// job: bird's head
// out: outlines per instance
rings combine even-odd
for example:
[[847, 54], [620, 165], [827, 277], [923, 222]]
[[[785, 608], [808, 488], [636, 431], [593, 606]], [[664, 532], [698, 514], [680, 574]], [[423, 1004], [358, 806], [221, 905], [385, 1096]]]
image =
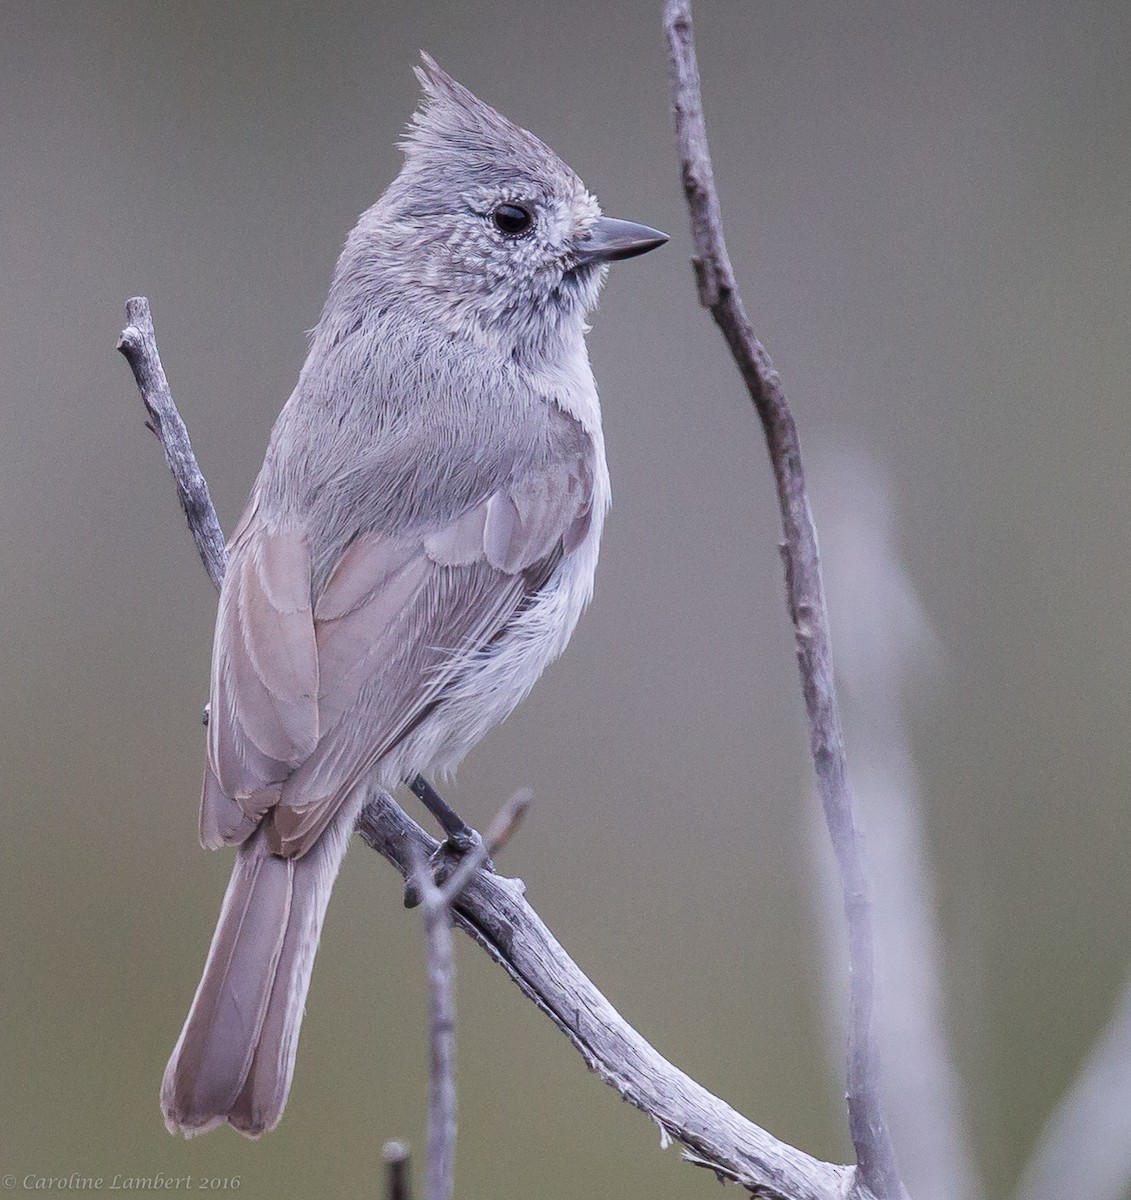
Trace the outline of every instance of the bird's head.
[[517, 348], [583, 328], [585, 314], [595, 305], [609, 261], [641, 254], [666, 242], [666, 236], [643, 225], [607, 218], [575, 172], [538, 138], [507, 119], [445, 73], [428, 55], [416, 72], [425, 93], [403, 139], [404, 165], [396, 180], [359, 226], [381, 243], [375, 249], [393, 264], [406, 285], [451, 332], [476, 337], [494, 337]]

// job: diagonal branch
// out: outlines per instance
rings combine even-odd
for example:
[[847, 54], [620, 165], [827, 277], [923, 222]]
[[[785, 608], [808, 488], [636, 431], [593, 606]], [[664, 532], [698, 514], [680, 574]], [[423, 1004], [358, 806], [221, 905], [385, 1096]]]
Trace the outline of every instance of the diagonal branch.
[[227, 562], [225, 539], [211, 499], [207, 483], [198, 466], [186, 428], [175, 405], [159, 355], [148, 299], [135, 296], [126, 302], [127, 323], [116, 346], [130, 365], [148, 415], [147, 425], [158, 438], [176, 486], [179, 500], [205, 569], [216, 590], [220, 589]]
[[[482, 871], [472, 878], [454, 905], [455, 923], [467, 932], [571, 1041], [594, 1073], [659, 1125], [663, 1133], [685, 1146], [685, 1157], [769, 1200], [842, 1200], [850, 1194], [852, 1168], [824, 1162], [782, 1142], [749, 1121], [663, 1058], [617, 1011], [576, 965], [524, 898], [523, 882]], [[357, 830], [364, 840], [408, 878], [418, 855], [429, 856], [439, 845], [383, 793], [364, 808]]]
[[[767, 1200], [870, 1200], [873, 1194], [859, 1187], [852, 1168], [823, 1161], [782, 1142], [713, 1095], [661, 1056], [617, 1011], [571, 959], [524, 898], [523, 883], [480, 870], [469, 882], [454, 905], [455, 920], [569, 1039], [596, 1075], [659, 1125], [663, 1137], [681, 1142], [687, 1159]], [[184, 430], [160, 366], [148, 301], [136, 297], [127, 303], [128, 324], [119, 341], [159, 438], [171, 430]], [[358, 825], [359, 835], [407, 878], [413, 868], [413, 854], [429, 857], [440, 847], [387, 793], [377, 792], [364, 807]], [[185, 505], [189, 524], [206, 570], [219, 583], [226, 561], [220, 529], [205, 488], [203, 504]], [[167, 460], [182, 496], [203, 479], [184, 433], [178, 454], [165, 447]]]
[[881, 1200], [894, 1200], [905, 1195], [881, 1106], [878, 1057], [873, 1028], [874, 990], [873, 922], [864, 850], [848, 778], [842, 726], [836, 698], [828, 621], [815, 528], [808, 501], [797, 429], [779, 377], [746, 315], [724, 240], [720, 206], [708, 148], [688, 0], [667, 0], [665, 10], [675, 131], [695, 250], [693, 262], [701, 304], [708, 308], [724, 336], [761, 420], [775, 479], [784, 533], [783, 556], [788, 606], [793, 627], [818, 787], [840, 874], [849, 935], [850, 988], [847, 1079], [849, 1125], [862, 1183]]

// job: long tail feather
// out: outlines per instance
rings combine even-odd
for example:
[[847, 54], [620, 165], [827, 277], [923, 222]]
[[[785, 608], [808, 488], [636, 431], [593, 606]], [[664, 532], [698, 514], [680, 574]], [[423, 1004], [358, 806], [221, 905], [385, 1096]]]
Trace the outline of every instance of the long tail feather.
[[299, 1032], [321, 929], [333, 884], [361, 806], [360, 788], [341, 805], [327, 830], [306, 855], [294, 860], [271, 855], [263, 826], [240, 848], [200, 984], [164, 1076], [160, 1100], [168, 1129], [191, 1137], [227, 1122], [250, 1138], [274, 1128], [282, 1115], [293, 1072]]

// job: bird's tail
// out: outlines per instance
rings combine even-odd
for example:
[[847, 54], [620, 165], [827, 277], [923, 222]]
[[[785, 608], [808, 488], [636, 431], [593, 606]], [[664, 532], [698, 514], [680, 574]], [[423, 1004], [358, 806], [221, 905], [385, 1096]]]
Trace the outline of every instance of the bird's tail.
[[274, 1128], [283, 1113], [293, 1072], [299, 1032], [316, 951], [331, 890], [360, 809], [362, 788], [347, 798], [318, 842], [302, 858], [280, 858], [267, 851], [265, 822], [239, 850], [203, 974], [187, 1018], [166, 1069], [161, 1090], [161, 1103], [167, 1129], [191, 1136], [227, 1123], [252, 1139]]

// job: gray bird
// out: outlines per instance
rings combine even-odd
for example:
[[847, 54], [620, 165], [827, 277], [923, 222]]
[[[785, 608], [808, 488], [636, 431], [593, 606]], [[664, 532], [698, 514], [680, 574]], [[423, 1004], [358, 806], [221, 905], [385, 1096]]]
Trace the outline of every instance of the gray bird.
[[547, 665], [562, 653], [591, 594], [600, 536], [610, 497], [599, 406], [584, 340], [586, 315], [596, 303], [609, 261], [644, 253], [668, 240], [651, 228], [605, 217], [578, 177], [546, 145], [475, 97], [426, 57], [418, 75], [425, 94], [403, 140], [404, 166], [379, 201], [362, 216], [345, 244], [297, 386], [275, 424], [261, 471], [231, 541], [215, 631], [200, 835], [204, 847], [240, 846], [200, 985], [165, 1073], [160, 1100], [168, 1129], [190, 1135], [227, 1123], [251, 1138], [275, 1127], [285, 1107], [314, 958], [331, 888], [368, 789], [390, 789], [424, 771], [448, 771], [525, 697]]

